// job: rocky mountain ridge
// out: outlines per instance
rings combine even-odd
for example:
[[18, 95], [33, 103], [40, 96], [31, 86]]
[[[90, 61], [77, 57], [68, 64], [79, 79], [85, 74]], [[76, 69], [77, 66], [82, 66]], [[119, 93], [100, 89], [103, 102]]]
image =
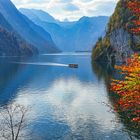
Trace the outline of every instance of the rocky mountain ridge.
[[109, 21], [107, 28], [106, 34], [104, 37], [99, 39], [96, 44], [94, 49], [93, 50], [92, 56], [93, 60], [105, 62], [125, 62], [127, 58], [136, 52], [139, 52], [140, 50], [140, 35], [135, 35], [129, 32], [127, 25], [131, 20], [133, 17], [133, 16], [129, 9], [124, 6], [124, 1], [122, 0], [120, 0], [117, 5], [115, 10]]
[[60, 50], [64, 51], [65, 52], [84, 51], [91, 51], [94, 43], [97, 41], [98, 37], [103, 35], [105, 32], [105, 27], [108, 21], [108, 17], [104, 16], [91, 17], [87, 17], [85, 16], [81, 18], [77, 21], [73, 22], [61, 22], [55, 19], [50, 15], [47, 13], [40, 10], [32, 9], [23, 9], [24, 8], [20, 9], [20, 11], [36, 24], [40, 26], [46, 30], [48, 32], [49, 32], [53, 40]]

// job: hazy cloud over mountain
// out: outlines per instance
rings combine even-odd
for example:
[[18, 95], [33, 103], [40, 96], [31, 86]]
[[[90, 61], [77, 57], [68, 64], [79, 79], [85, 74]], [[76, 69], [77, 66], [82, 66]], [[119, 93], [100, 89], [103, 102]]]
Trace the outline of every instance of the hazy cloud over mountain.
[[81, 0], [19, 0], [12, 0], [17, 7], [19, 8], [23, 7], [26, 8], [33, 8], [40, 9], [44, 10], [48, 12], [56, 18], [62, 20], [63, 20], [66, 18], [70, 20], [76, 20], [83, 16], [94, 16], [103, 15], [107, 15], [107, 16], [112, 14], [114, 10], [116, 4], [118, 0]]

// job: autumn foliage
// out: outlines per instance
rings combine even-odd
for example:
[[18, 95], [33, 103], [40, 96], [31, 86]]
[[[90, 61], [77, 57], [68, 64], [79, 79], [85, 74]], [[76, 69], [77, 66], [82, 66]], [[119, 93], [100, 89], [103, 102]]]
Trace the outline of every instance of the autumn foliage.
[[117, 102], [116, 110], [119, 112], [127, 114], [127, 116], [133, 124], [134, 122], [137, 127], [139, 127], [140, 125], [140, 56], [137, 54], [136, 53], [133, 57], [128, 59], [128, 63], [127, 65], [117, 66], [116, 65], [116, 69], [120, 70], [123, 76], [123, 79], [121, 80], [113, 80], [111, 86], [111, 90], [120, 96], [119, 100]]
[[140, 0], [129, 0], [127, 3], [127, 7], [129, 8], [133, 15], [134, 16], [137, 18], [131, 20], [132, 25], [133, 25], [130, 29], [131, 32], [135, 34], [140, 34]]

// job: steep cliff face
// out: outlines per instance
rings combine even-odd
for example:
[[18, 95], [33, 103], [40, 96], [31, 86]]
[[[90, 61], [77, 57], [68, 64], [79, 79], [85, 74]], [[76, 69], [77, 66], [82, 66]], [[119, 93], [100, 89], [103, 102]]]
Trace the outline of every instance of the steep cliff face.
[[17, 37], [14, 33], [10, 32], [5, 29], [1, 27], [0, 28], [0, 56], [16, 56], [31, 55], [35, 54], [35, 52], [37, 52], [32, 46], [28, 44], [24, 41], [19, 38], [17, 38]]
[[122, 28], [118, 28], [120, 29], [116, 29], [111, 33], [110, 38], [110, 44], [113, 48], [114, 52], [113, 56], [114, 54], [116, 61], [125, 61], [126, 58], [132, 54], [133, 54], [133, 49], [132, 51], [131, 43], [129, 41], [131, 40], [131, 36], [127, 31]]
[[115, 62], [124, 62], [128, 56], [132, 55], [134, 52], [139, 51], [140, 51], [140, 37], [138, 34], [137, 36], [130, 33], [127, 26], [133, 17], [133, 16], [129, 10], [129, 9], [126, 8], [125, 5], [126, 0], [120, 0], [118, 3], [116, 8], [114, 12], [109, 21], [105, 37], [104, 38], [100, 38], [96, 44], [94, 49], [93, 50], [93, 56], [92, 54], [93, 59], [98, 61]]
[[35, 24], [25, 16], [18, 11], [18, 10], [11, 1], [12, 0], [0, 0], [0, 12], [6, 20], [19, 35], [28, 42], [34, 46], [38, 49], [39, 53], [49, 53], [60, 52], [56, 47], [56, 46], [53, 41], [49, 33], [44, 30], [44, 29], [39, 26]]
[[37, 49], [30, 44], [25, 41], [19, 34], [15, 32], [13, 28], [11, 26], [2, 15], [0, 12], [0, 56], [7, 55], [5, 56], [17, 55], [15, 56], [19, 55], [17, 56], [26, 55], [32, 55], [37, 53]]

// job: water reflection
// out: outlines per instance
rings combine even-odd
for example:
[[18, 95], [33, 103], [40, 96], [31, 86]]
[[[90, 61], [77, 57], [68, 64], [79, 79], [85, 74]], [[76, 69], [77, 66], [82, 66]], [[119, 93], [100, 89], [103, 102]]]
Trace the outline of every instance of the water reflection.
[[[106, 86], [108, 90], [108, 97], [110, 100], [110, 102], [114, 108], [119, 107], [120, 106], [116, 104], [118, 104], [117, 101], [119, 98], [118, 96], [109, 90], [110, 88], [111, 80], [114, 79], [119, 79], [123, 77], [120, 72], [114, 69], [112, 65], [112, 67], [105, 67], [105, 65], [97, 64], [99, 63], [94, 63], [93, 66], [93, 70], [97, 75], [99, 79], [104, 79], [104, 80], [106, 84]], [[132, 139], [136, 139], [134, 138], [139, 139], [140, 137], [140, 129], [139, 129], [140, 127], [135, 125], [135, 123], [131, 122], [129, 121], [131, 120], [129, 120], [127, 115], [123, 113], [124, 114], [119, 114], [116, 112], [119, 119], [119, 121], [121, 121], [125, 127], [126, 128], [122, 130], [126, 132], [129, 134], [129, 138]], [[116, 108], [118, 109], [120, 108]]]
[[[0, 102], [1, 104], [5, 104], [10, 101], [10, 98], [15, 95], [12, 94], [16, 89], [15, 85], [11, 84], [13, 83], [13, 80], [12, 80], [16, 75], [18, 73], [19, 67], [18, 65], [14, 65], [9, 63], [6, 63], [12, 59], [8, 57], [6, 58], [0, 59], [0, 97], [1, 95]], [[14, 60], [16, 59], [17, 61], [17, 58], [13, 57], [15, 58], [11, 58]], [[7, 88], [7, 87], [8, 84], [8, 87], [11, 87], [9, 88]]]
[[[102, 139], [106, 137], [115, 137], [116, 130], [112, 119], [116, 119], [114, 115], [108, 112], [108, 107], [102, 105], [101, 102], [107, 100], [104, 89], [105, 88], [103, 83], [101, 83], [99, 88], [97, 83], [94, 85], [79, 81], [76, 78], [66, 79], [62, 78], [55, 80], [49, 88], [42, 91], [40, 96], [36, 95], [39, 98], [33, 98], [34, 93], [30, 92], [30, 95], [25, 95], [29, 92], [24, 90], [24, 96], [20, 96], [16, 102], [21, 102], [29, 105], [34, 104], [34, 109], [31, 116], [35, 127], [40, 123], [44, 125], [42, 132], [44, 136], [44, 130], [46, 130], [46, 133], [50, 133], [46, 137], [50, 139], [58, 137], [65, 138], [86, 139], [91, 139], [95, 138], [97, 139], [101, 137]], [[118, 138], [119, 137], [123, 137], [119, 134], [116, 134]], [[40, 130], [40, 126], [36, 131]], [[95, 94], [100, 92], [102, 94]], [[55, 127], [55, 133], [53, 130]], [[54, 132], [52, 137], [52, 131]], [[18, 93], [22, 95], [23, 93]], [[42, 108], [42, 110], [39, 109]]]
[[[95, 65], [96, 72], [93, 71], [91, 66], [90, 59], [90, 55], [44, 55], [24, 60], [20, 60], [22, 62], [27, 62], [23, 64], [17, 63], [9, 63], [9, 61], [5, 62], [6, 68], [12, 66], [13, 71], [4, 72], [4, 68], [1, 72], [2, 77], [1, 82], [6, 84], [3, 84], [0, 89], [0, 104], [6, 104], [8, 100], [15, 103], [19, 103], [27, 106], [31, 106], [30, 114], [28, 119], [31, 120], [31, 125], [30, 129], [35, 131], [31, 138], [33, 140], [58, 140], [56, 139], [65, 140], [70, 140], [74, 139], [79, 140], [91, 140], [95, 139], [106, 140], [120, 140], [118, 139], [128, 140], [129, 136], [128, 134], [122, 131], [123, 127], [123, 124], [113, 120], [118, 120], [117, 116], [114, 112], [109, 112], [109, 107], [102, 104], [102, 102], [106, 102], [112, 106], [110, 96], [107, 91], [107, 82], [106, 78], [102, 78], [102, 69], [98, 70]], [[32, 63], [53, 63], [64, 64], [75, 63], [79, 64], [79, 69], [71, 69], [67, 67], [56, 67], [48, 65], [32, 65]], [[109, 80], [111, 75], [109, 76], [107, 72], [105, 75]], [[5, 97], [8, 93], [12, 93], [12, 96]], [[19, 59], [11, 61], [10, 62], [19, 62]], [[4, 77], [7, 75], [10, 75], [6, 79]], [[99, 81], [97, 73], [99, 74], [100, 79]]]

